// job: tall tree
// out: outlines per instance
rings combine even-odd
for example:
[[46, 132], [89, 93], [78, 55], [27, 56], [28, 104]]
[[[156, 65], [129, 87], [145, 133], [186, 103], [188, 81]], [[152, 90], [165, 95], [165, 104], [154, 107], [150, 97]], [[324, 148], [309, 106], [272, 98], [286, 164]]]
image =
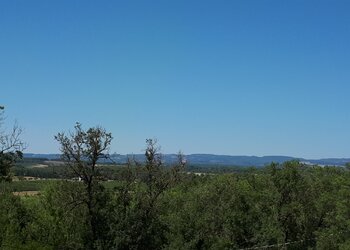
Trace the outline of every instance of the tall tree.
[[165, 166], [157, 141], [153, 139], [146, 139], [145, 163], [139, 165], [138, 176], [139, 188], [131, 191], [133, 193], [134, 199], [133, 203], [130, 209], [131, 218], [126, 235], [130, 235], [129, 239], [125, 242], [117, 246], [118, 249], [162, 249], [166, 241], [166, 237], [167, 229], [166, 225], [162, 220], [161, 200], [166, 192], [177, 184], [181, 178], [186, 162], [182, 154], [178, 153], [178, 161], [172, 166]]
[[62, 155], [62, 158], [77, 177], [82, 180], [84, 187], [84, 192], [79, 199], [75, 201], [75, 206], [80, 205], [85, 205], [88, 211], [88, 222], [90, 229], [90, 231], [87, 236], [87, 248], [92, 249], [96, 248], [96, 243], [102, 236], [100, 231], [101, 227], [101, 220], [99, 220], [101, 204], [101, 196], [103, 187], [99, 184], [101, 177], [97, 164], [100, 159], [108, 158], [108, 153], [112, 138], [111, 133], [106, 132], [106, 130], [100, 127], [93, 127], [85, 131], [79, 122], [75, 127], [75, 131], [68, 134], [62, 133], [58, 133], [54, 138], [60, 143]]
[[22, 151], [26, 146], [20, 138], [22, 130], [16, 123], [12, 128], [11, 132], [7, 132], [3, 127], [4, 117], [4, 107], [0, 105], [0, 182], [4, 181], [8, 181], [8, 182], [12, 180], [11, 169], [17, 160], [23, 156]]

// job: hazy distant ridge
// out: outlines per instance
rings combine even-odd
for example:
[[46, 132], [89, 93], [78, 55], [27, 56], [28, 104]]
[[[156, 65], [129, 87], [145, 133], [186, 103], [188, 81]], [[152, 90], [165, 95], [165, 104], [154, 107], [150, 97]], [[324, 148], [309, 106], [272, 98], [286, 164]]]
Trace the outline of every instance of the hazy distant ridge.
[[[198, 165], [217, 165], [226, 166], [230, 165], [243, 166], [264, 166], [272, 162], [281, 163], [291, 160], [296, 159], [310, 164], [329, 165], [344, 166], [348, 162], [350, 162], [350, 158], [337, 158], [315, 159], [307, 159], [285, 156], [264, 156], [260, 157], [254, 156], [235, 156], [225, 155], [203, 154], [191, 154], [185, 156], [185, 157], [189, 164]], [[133, 157], [140, 162], [144, 160], [144, 154], [127, 155], [123, 155], [115, 154], [111, 156], [113, 160], [119, 163], [124, 163], [127, 161], [127, 157]], [[51, 160], [60, 158], [60, 154], [34, 154], [26, 153], [23, 157], [30, 158], [45, 158]], [[167, 163], [174, 163], [177, 159], [177, 154], [163, 154], [163, 160]]]

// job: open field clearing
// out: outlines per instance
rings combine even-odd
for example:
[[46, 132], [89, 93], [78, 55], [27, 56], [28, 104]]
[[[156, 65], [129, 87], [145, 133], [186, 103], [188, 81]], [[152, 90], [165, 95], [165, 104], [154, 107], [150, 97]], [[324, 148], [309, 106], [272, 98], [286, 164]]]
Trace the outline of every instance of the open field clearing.
[[22, 196], [35, 196], [40, 195], [40, 192], [38, 191], [24, 191], [20, 192], [14, 192], [12, 193], [16, 196], [24, 197]]
[[53, 183], [59, 181], [57, 180], [21, 180], [17, 181], [13, 181], [9, 186], [13, 192], [21, 192], [36, 191], [40, 191], [45, 189], [45, 187]]
[[47, 168], [48, 166], [49, 165], [41, 164], [36, 164], [30, 167], [33, 168]]
[[[44, 179], [40, 180], [23, 180], [13, 181], [13, 182], [9, 184], [9, 186], [14, 193], [18, 193], [19, 196], [22, 193], [36, 191], [34, 192], [42, 191], [48, 186], [53, 184], [65, 180], [60, 180], [54, 179], [56, 180], [48, 179]], [[111, 190], [112, 190], [120, 184], [120, 182], [118, 181], [105, 181], [101, 183], [106, 189]]]

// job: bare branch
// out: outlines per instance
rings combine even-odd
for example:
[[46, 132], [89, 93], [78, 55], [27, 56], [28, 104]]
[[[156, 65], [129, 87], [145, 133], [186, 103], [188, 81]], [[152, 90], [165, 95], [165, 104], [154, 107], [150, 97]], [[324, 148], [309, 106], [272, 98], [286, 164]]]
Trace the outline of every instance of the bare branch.
[[0, 105], [0, 181], [4, 180], [7, 181], [12, 181], [12, 176], [11, 169], [15, 163], [18, 159], [22, 158], [23, 154], [22, 151], [25, 149], [26, 145], [20, 138], [23, 132], [22, 127], [21, 129], [16, 122], [10, 132], [4, 131], [6, 130], [1, 130], [1, 126], [4, 120], [3, 111], [4, 107]]

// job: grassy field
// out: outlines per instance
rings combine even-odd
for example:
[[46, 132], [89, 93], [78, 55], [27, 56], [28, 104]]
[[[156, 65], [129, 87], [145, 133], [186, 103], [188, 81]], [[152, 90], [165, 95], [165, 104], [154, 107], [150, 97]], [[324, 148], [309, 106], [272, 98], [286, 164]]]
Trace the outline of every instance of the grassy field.
[[20, 180], [18, 181], [13, 181], [13, 182], [9, 184], [9, 186], [13, 192], [35, 191], [41, 191], [47, 186], [51, 184], [60, 181], [58, 180], [33, 180], [29, 181], [25, 180]]
[[[17, 180], [19, 181], [14, 181], [11, 183], [6, 185], [11, 189], [12, 192], [19, 192], [36, 191], [40, 191], [44, 190], [47, 186], [60, 181], [62, 180], [33, 180], [29, 181], [25, 180]], [[106, 188], [111, 190], [118, 186], [119, 181], [104, 181], [106, 182], [102, 182], [102, 183], [105, 187]]]

